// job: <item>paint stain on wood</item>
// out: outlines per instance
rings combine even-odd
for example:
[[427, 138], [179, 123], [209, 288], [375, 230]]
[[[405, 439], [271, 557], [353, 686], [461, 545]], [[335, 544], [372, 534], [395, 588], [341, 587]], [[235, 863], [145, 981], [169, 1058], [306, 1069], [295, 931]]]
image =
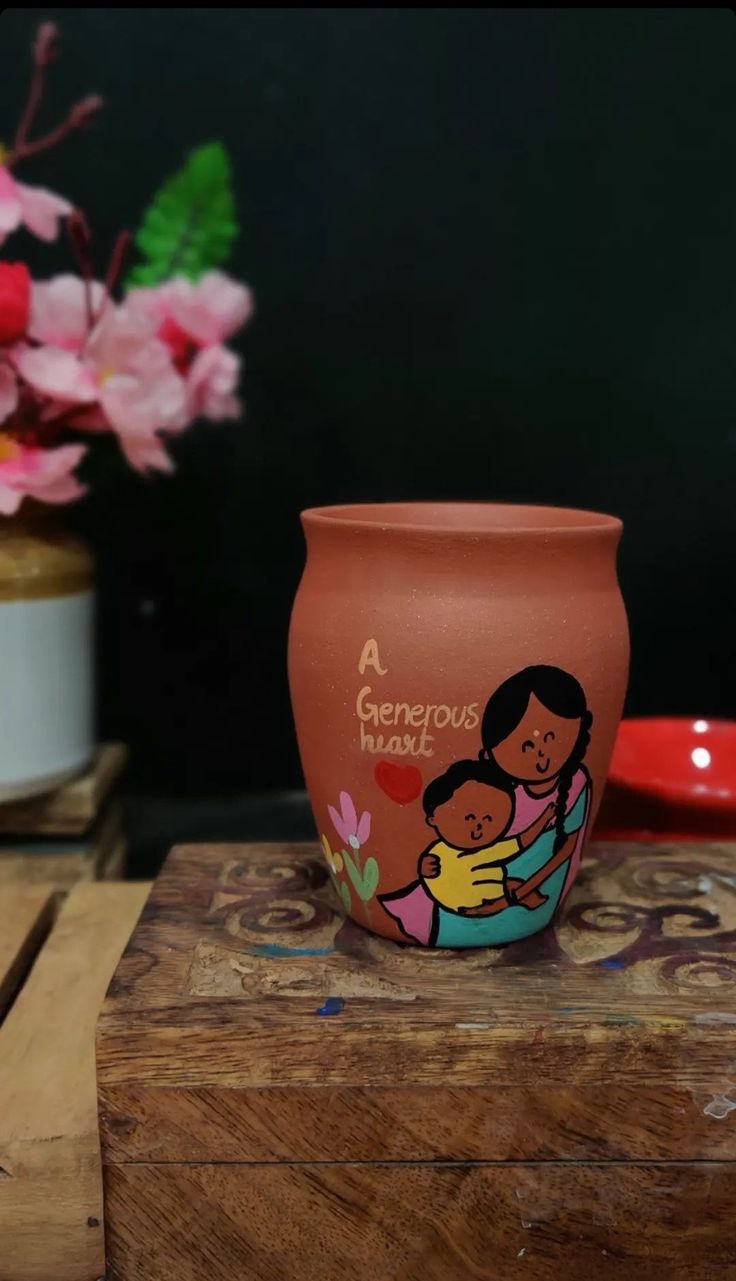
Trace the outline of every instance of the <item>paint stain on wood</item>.
[[324, 1005], [316, 1009], [315, 1014], [324, 1017], [330, 1017], [341, 1014], [345, 1006], [344, 998], [337, 996], [335, 997], [328, 997], [325, 1001]]

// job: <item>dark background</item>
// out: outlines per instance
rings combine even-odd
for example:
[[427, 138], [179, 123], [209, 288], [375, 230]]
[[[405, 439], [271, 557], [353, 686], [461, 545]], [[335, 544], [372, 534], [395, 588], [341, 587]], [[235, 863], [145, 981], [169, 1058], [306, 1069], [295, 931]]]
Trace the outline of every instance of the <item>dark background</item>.
[[[61, 191], [88, 210], [102, 260], [120, 226], [135, 227], [151, 195], [194, 145], [221, 137], [232, 155], [242, 233], [230, 269], [254, 286], [259, 313], [240, 341], [247, 363], [243, 423], [200, 426], [177, 446], [178, 476], [144, 482], [114, 463], [73, 517], [93, 543], [99, 560], [100, 732], [131, 744], [131, 819], [142, 865], [174, 837], [289, 835], [309, 823], [297, 798], [267, 798], [301, 784], [285, 679], [285, 631], [303, 557], [298, 511], [308, 505], [357, 499], [446, 497], [544, 501], [610, 510], [626, 521], [620, 571], [632, 625], [633, 663], [628, 712], [734, 713], [732, 622], [736, 419], [736, 18], [730, 9], [366, 10], [84, 9], [4, 10], [0, 131], [11, 137], [25, 94], [27, 45], [40, 18], [55, 18], [63, 29], [63, 55], [52, 71], [47, 123], [90, 89], [106, 96], [106, 110], [91, 130], [25, 167], [18, 177]], [[67, 246], [41, 247], [19, 233], [3, 252], [26, 256], [39, 276], [68, 266]]]

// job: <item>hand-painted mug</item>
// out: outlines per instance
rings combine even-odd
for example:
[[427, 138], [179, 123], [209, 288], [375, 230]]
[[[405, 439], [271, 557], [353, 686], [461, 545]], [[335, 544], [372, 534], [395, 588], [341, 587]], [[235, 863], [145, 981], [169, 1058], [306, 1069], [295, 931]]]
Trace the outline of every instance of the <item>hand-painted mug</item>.
[[359, 924], [395, 940], [442, 947], [491, 946], [519, 939], [546, 927], [575, 880], [586, 836], [594, 821], [622, 709], [628, 670], [628, 628], [616, 574], [616, 553], [622, 526], [617, 518], [584, 511], [513, 505], [405, 503], [327, 507], [302, 513], [309, 556], [293, 610], [289, 642], [290, 689], [304, 774], [327, 863], [345, 909]]

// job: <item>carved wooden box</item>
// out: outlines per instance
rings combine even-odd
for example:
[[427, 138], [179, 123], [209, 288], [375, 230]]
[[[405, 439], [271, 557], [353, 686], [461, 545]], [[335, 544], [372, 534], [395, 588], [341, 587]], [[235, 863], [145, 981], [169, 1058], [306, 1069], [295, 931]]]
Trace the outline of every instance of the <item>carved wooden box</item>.
[[452, 954], [414, 949], [369, 935], [343, 918], [321, 860], [312, 846], [190, 847], [173, 851], [122, 960], [101, 1014], [97, 1048], [109, 1281], [503, 1281], [508, 1278], [704, 1281], [736, 1275], [736, 847], [724, 844], [676, 847], [593, 844], [559, 925], [505, 949]]

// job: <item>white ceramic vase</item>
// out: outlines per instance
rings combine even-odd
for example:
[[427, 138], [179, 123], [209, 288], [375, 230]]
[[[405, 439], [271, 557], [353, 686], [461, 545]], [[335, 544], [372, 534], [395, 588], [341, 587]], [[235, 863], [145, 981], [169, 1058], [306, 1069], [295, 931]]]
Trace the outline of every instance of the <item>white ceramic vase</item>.
[[53, 512], [25, 504], [18, 517], [0, 519], [0, 802], [32, 796], [58, 786], [86, 767], [94, 751], [93, 700], [93, 561], [87, 548], [58, 524]]

